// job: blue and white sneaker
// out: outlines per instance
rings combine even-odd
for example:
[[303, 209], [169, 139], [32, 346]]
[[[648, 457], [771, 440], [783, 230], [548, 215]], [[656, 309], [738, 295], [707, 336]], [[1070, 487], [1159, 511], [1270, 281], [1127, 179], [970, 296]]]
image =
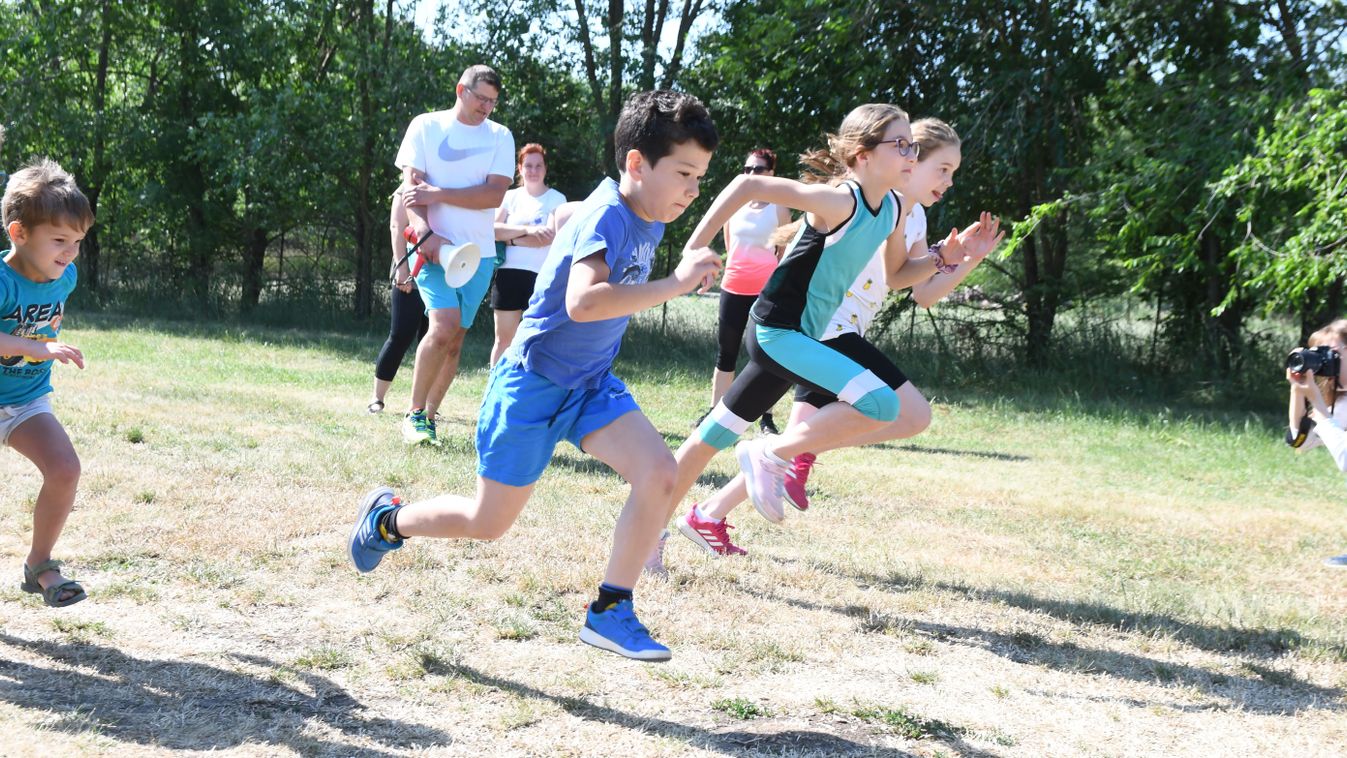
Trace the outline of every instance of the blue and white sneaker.
[[348, 542], [349, 554], [357, 570], [362, 573], [368, 573], [377, 567], [386, 552], [401, 548], [405, 541], [390, 542], [381, 536], [379, 528], [379, 520], [385, 512], [397, 506], [398, 500], [394, 497], [392, 489], [387, 487], [380, 487], [368, 493], [361, 502], [358, 508], [356, 520], [350, 532]]
[[1327, 558], [1323, 563], [1327, 566], [1338, 568], [1347, 568], [1347, 554]]
[[601, 613], [595, 612], [592, 607], [588, 609], [586, 622], [579, 635], [582, 642], [633, 659], [645, 661], [665, 661], [671, 658], [670, 650], [652, 639], [647, 629], [639, 621], [634, 612], [634, 606], [631, 600], [623, 600]]

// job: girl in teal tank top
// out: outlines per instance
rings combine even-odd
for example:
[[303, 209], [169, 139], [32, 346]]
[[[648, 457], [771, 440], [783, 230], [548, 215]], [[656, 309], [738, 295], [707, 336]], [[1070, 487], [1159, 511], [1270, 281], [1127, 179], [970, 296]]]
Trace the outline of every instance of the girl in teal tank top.
[[818, 411], [807, 425], [787, 429], [783, 435], [741, 443], [736, 451], [754, 506], [773, 522], [781, 519], [786, 462], [798, 454], [818, 449], [892, 422], [898, 416], [897, 397], [877, 375], [817, 339], [851, 283], [882, 244], [892, 287], [906, 287], [929, 278], [937, 268], [935, 258], [909, 259], [903, 225], [911, 204], [901, 198], [919, 154], [906, 113], [894, 105], [866, 104], [850, 112], [826, 148], [803, 156], [804, 163], [814, 172], [801, 181], [777, 177], [740, 175], [717, 197], [687, 243], [689, 250], [706, 246], [734, 212], [748, 201], [765, 201], [805, 212], [801, 225], [781, 263], [755, 304], [746, 340], [751, 361], [726, 394], [677, 453], [678, 470], [671, 507], [675, 507], [717, 452], [728, 446], [795, 384], [823, 390], [842, 400]]

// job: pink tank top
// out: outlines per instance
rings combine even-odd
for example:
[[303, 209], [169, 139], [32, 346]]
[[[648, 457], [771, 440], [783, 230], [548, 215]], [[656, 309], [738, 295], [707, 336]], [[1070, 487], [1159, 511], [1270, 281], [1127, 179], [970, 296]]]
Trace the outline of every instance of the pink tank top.
[[728, 225], [734, 248], [730, 250], [721, 283], [721, 290], [738, 295], [756, 295], [760, 293], [778, 264], [774, 250], [766, 245], [778, 222], [777, 207], [770, 203], [761, 208], [755, 208], [745, 205], [733, 215]]

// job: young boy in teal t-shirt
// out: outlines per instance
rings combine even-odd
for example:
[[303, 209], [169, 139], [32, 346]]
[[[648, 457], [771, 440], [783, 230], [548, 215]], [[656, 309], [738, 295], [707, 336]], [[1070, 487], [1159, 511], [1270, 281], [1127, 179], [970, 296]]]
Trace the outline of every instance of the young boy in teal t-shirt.
[[44, 478], [33, 513], [33, 539], [24, 567], [23, 591], [40, 594], [48, 607], [66, 607], [87, 597], [80, 584], [61, 575], [60, 562], [51, 559], [51, 552], [72, 509], [80, 472], [80, 461], [64, 429], [53, 414], [49, 398], [52, 360], [83, 366], [83, 357], [79, 349], [58, 340], [67, 298], [75, 287], [77, 274], [73, 261], [78, 255], [81, 241], [94, 220], [90, 205], [69, 174], [54, 162], [43, 158], [9, 177], [0, 206], [5, 230], [12, 243], [0, 266], [0, 443], [14, 449], [35, 463]]

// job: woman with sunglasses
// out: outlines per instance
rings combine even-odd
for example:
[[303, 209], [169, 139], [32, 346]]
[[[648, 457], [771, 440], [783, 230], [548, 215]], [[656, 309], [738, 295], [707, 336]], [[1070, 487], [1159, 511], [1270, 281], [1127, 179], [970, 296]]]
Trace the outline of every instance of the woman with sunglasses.
[[[790, 211], [783, 206], [763, 201], [752, 201], [741, 207], [722, 228], [728, 254], [720, 287], [718, 331], [718, 352], [714, 370], [710, 408], [694, 424], [694, 429], [719, 401], [733, 382], [740, 349], [752, 305], [777, 266], [782, 248], [771, 245], [770, 238], [777, 228], [790, 222]], [[774, 176], [777, 156], [770, 148], [760, 148], [749, 153], [742, 170], [743, 174], [751, 176]], [[760, 419], [760, 428], [775, 435], [778, 431], [769, 412]]]

